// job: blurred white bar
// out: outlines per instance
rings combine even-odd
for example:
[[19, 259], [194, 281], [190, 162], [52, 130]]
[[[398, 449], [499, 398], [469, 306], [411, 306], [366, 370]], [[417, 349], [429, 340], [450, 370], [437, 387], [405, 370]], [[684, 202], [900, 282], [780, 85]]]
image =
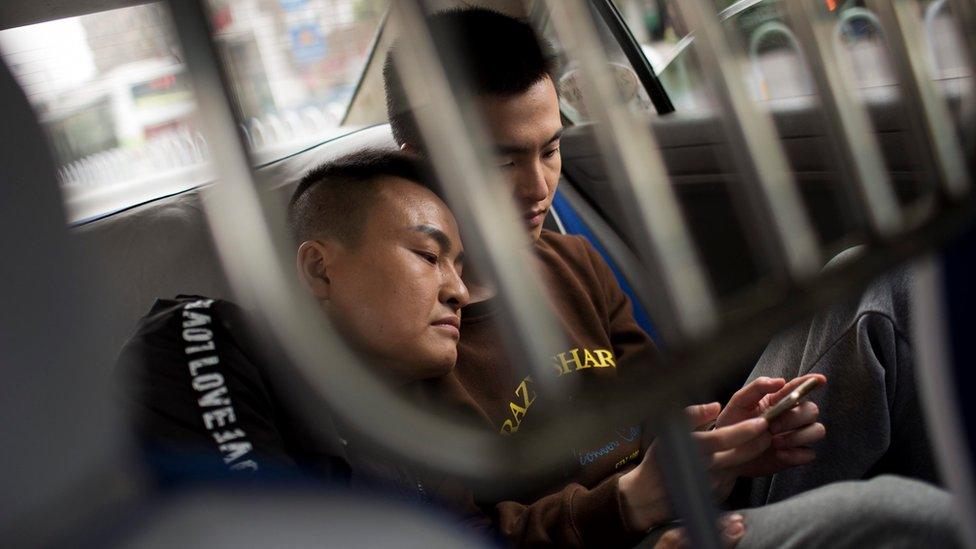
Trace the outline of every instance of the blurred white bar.
[[593, 14], [582, 0], [550, 0], [545, 3], [549, 7], [552, 22], [562, 44], [579, 65], [583, 88], [583, 100], [594, 122], [593, 128], [615, 198], [625, 214], [625, 221], [644, 266], [654, 272], [662, 302], [645, 304], [661, 310], [655, 316], [656, 323], [671, 343], [700, 338], [717, 326], [716, 305], [694, 243], [684, 219], [657, 143], [650, 129], [650, 119], [631, 114], [621, 100], [592, 18]]
[[972, 75], [976, 76], [976, 4], [971, 0], [949, 0], [952, 13], [956, 21], [961, 36], [966, 42], [968, 50], [967, 54], [970, 70]]
[[[465, 245], [469, 255], [481, 260], [477, 265], [488, 269], [503, 304], [504, 323], [500, 327], [508, 338], [504, 344], [513, 362], [527, 362], [534, 373], [533, 379], [546, 391], [565, 390], [566, 380], [556, 381], [551, 365], [551, 355], [568, 347], [553, 314], [553, 308], [534, 266], [536, 260], [523, 223], [516, 212], [511, 193], [511, 184], [491, 161], [493, 153], [475, 99], [461, 80], [462, 67], [452, 67], [449, 63], [463, 63], [465, 59], [445, 57], [435, 43], [422, 7], [426, 3], [409, 0], [395, 0], [392, 7], [404, 30], [403, 43], [395, 52], [397, 69], [412, 106], [426, 105], [430, 108], [415, 108], [414, 112], [430, 161], [443, 183], [445, 193], [465, 236]], [[453, 83], [448, 77], [449, 71], [454, 76]]]
[[971, 185], [958, 135], [947, 106], [933, 82], [932, 68], [926, 54], [927, 48], [922, 35], [924, 29], [917, 3], [912, 0], [868, 0], [870, 7], [879, 15], [894, 64], [898, 73], [904, 105], [931, 151], [932, 166], [946, 195], [954, 199], [960, 199], [969, 193]]
[[742, 185], [755, 217], [751, 222], [759, 225], [760, 230], [751, 233], [764, 240], [762, 244], [774, 274], [783, 279], [804, 280], [816, 274], [822, 266], [822, 255], [790, 167], [770, 116], [755, 105], [743, 81], [740, 59], [743, 52], [734, 51], [714, 11], [714, 3], [704, 0], [683, 0], [674, 4], [689, 30], [695, 34], [695, 53], [701, 65], [703, 75], [712, 82], [718, 105], [729, 129], [729, 139], [736, 161], [740, 164]]
[[[494, 432], [471, 429], [412, 405], [374, 376], [294, 281], [294, 258], [280, 203], [272, 193], [260, 192], [255, 185], [244, 139], [238, 132], [238, 123], [232, 110], [233, 100], [221, 72], [221, 65], [209, 33], [204, 0], [169, 0], [198, 103], [201, 121], [214, 161], [218, 182], [207, 187], [203, 202], [220, 257], [237, 299], [246, 308], [257, 312], [282, 345], [301, 380], [323, 397], [338, 421], [351, 426], [376, 448], [387, 450], [413, 463], [470, 479], [510, 478], [512, 467], [500, 450], [501, 441]], [[451, 440], [451, 452], [446, 452], [430, 440]], [[312, 423], [322, 420], [316, 414], [306, 412], [303, 417]], [[555, 467], [557, 458], [553, 462], [539, 461], [532, 466]]]
[[915, 346], [916, 373], [924, 418], [932, 436], [936, 457], [947, 489], [952, 493], [956, 503], [955, 509], [960, 532], [967, 547], [976, 547], [976, 523], [971, 519], [976, 513], [976, 480], [969, 457], [973, 450], [966, 444], [966, 431], [959, 401], [957, 384], [960, 380], [954, 373], [954, 367], [946, 301], [951, 298], [946, 293], [943, 261], [931, 254], [916, 261], [912, 269], [911, 303], [914, 320], [912, 324], [912, 340]]
[[867, 111], [853, 93], [853, 72], [846, 55], [839, 55], [831, 33], [832, 22], [824, 16], [824, 7], [810, 2], [785, 2], [794, 29], [819, 91], [819, 97], [829, 129], [830, 141], [835, 144], [847, 175], [852, 178], [851, 184], [857, 188], [861, 210], [874, 234], [884, 238], [892, 236], [903, 228], [903, 216]]

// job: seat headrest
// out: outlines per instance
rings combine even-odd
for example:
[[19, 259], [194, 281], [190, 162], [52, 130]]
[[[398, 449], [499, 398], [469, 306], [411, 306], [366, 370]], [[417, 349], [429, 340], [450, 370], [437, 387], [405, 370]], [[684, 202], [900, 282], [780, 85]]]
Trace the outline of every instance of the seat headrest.
[[[97, 271], [96, 275], [112, 293], [104, 298], [117, 303], [117, 312], [112, 316], [108, 330], [111, 339], [105, 343], [117, 350], [132, 332], [138, 319], [145, 314], [156, 298], [171, 298], [178, 294], [196, 294], [219, 298], [232, 299], [230, 288], [219, 261], [204, 213], [200, 191], [195, 189], [174, 196], [158, 199], [73, 227], [73, 236]], [[355, 131], [339, 139], [331, 140], [259, 168], [256, 172], [258, 184], [280, 196], [282, 207], [286, 205], [294, 188], [308, 170], [323, 163], [367, 147], [380, 148], [396, 146], [387, 124]]]
[[327, 162], [364, 149], [384, 149], [395, 150], [397, 145], [392, 135], [389, 124], [383, 124], [365, 128], [273, 162], [259, 168], [256, 173], [263, 188], [280, 190], [286, 197], [290, 197], [291, 193], [305, 174], [312, 169]]

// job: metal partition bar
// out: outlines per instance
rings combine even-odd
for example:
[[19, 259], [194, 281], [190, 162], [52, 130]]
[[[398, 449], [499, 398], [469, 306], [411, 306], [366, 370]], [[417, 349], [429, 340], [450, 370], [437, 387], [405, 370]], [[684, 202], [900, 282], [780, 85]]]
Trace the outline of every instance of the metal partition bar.
[[[976, 31], [976, 4], [971, 0], [949, 0], [950, 8], [956, 22], [957, 31], [961, 39], [965, 42], [966, 52], [966, 58], [971, 79], [976, 78]], [[962, 116], [964, 127], [962, 142], [964, 150], [973, 151], [976, 147], [976, 89], [971, 90], [968, 103], [962, 105]], [[969, 158], [971, 168], [973, 159]]]
[[533, 379], [544, 389], [555, 390], [555, 377], [549, 357], [568, 346], [556, 322], [548, 296], [535, 269], [534, 253], [512, 199], [511, 186], [497, 167], [490, 162], [494, 155], [474, 98], [467, 88], [461, 65], [465, 60], [449, 55], [451, 36], [433, 36], [423, 8], [425, 2], [412, 0], [396, 0], [392, 7], [403, 29], [402, 43], [394, 53], [397, 70], [411, 104], [431, 163], [443, 182], [448, 201], [464, 233], [466, 245], [497, 287], [509, 355], [512, 362], [527, 362], [534, 373]]
[[[759, 61], [759, 49], [768, 36], [779, 36], [784, 39], [798, 56], [802, 54], [802, 49], [797, 38], [791, 28], [779, 21], [767, 21], [751, 32], [746, 48], [750, 67], [755, 79], [755, 90], [758, 95], [763, 96], [763, 99], [768, 99], [768, 90], [764, 91], [766, 80], [765, 72]], [[804, 84], [808, 84], [812, 89], [813, 83], [808, 81], [804, 74]]]
[[929, 161], [945, 194], [952, 199], [959, 199], [968, 194], [971, 184], [960, 142], [946, 103], [936, 88], [926, 54], [926, 47], [921, 35], [924, 28], [915, 4], [909, 0], [869, 0], [869, 5], [879, 16], [892, 59], [898, 75], [904, 104], [915, 128], [925, 138], [921, 148], [928, 148]]
[[972, 76], [976, 76], [976, 31], [976, 4], [971, 0], [948, 0], [949, 2], [951, 11], [955, 19], [960, 36], [965, 42], [967, 50], [967, 58]]
[[823, 7], [811, 2], [785, 2], [790, 19], [818, 89], [828, 128], [843, 168], [842, 173], [851, 178], [861, 210], [871, 231], [877, 236], [883, 238], [891, 237], [903, 228], [903, 216], [875, 134], [872, 130], [871, 121], [865, 107], [854, 95], [851, 86], [844, 81], [850, 82], [854, 74], [846, 55], [839, 55], [831, 35], [831, 22], [825, 17]]
[[822, 265], [822, 258], [817, 241], [771, 117], [755, 105], [742, 80], [741, 67], [732, 46], [714, 12], [713, 4], [705, 0], [683, 0], [674, 4], [689, 30], [695, 34], [694, 50], [705, 76], [712, 83], [718, 104], [727, 123], [731, 149], [741, 171], [742, 187], [748, 204], [759, 226], [769, 229], [753, 233], [760, 241], [774, 275], [785, 281], [808, 278], [818, 272]]
[[[497, 434], [477, 431], [412, 406], [373, 376], [309, 300], [298, 294], [286, 269], [295, 259], [278, 255], [287, 249], [280, 203], [275, 196], [256, 188], [245, 145], [232, 111], [233, 99], [221, 72], [221, 64], [210, 36], [203, 0], [169, 0], [172, 13], [198, 103], [198, 115], [211, 148], [219, 182], [205, 189], [204, 204], [220, 256], [235, 293], [244, 306], [259, 312], [268, 327], [283, 344], [301, 378], [329, 403], [339, 422], [355, 426], [367, 441], [416, 463], [469, 479], [502, 478], [510, 471], [507, 454], [501, 453]], [[444, 452], [426, 442], [432, 440], [451, 440], [451, 452]], [[540, 456], [539, 469], [554, 465], [558, 461], [547, 462]], [[314, 414], [304, 414], [308, 422], [322, 421]]]
[[972, 519], [976, 510], [976, 481], [970, 457], [973, 451], [967, 444], [964, 409], [960, 404], [957, 385], [961, 380], [957, 373], [962, 370], [960, 358], [953, 356], [952, 334], [948, 322], [950, 318], [945, 272], [945, 256], [938, 258], [930, 255], [921, 258], [912, 266], [914, 283], [911, 289], [910, 303], [914, 319], [912, 323], [912, 339], [916, 347], [913, 352], [917, 372], [916, 376], [924, 417], [932, 438], [937, 461], [947, 490], [953, 494], [956, 514], [961, 535], [966, 547], [976, 548], [976, 524]]
[[[659, 299], [647, 303], [670, 344], [678, 344], [700, 338], [716, 327], [717, 317], [710, 289], [655, 140], [645, 117], [631, 115], [621, 101], [603, 51], [593, 17], [586, 0], [546, 0], [552, 23], [559, 39], [569, 54], [579, 62], [584, 102], [594, 122], [593, 128], [608, 174], [613, 193], [625, 214], [625, 221], [644, 267], [651, 270]], [[694, 547], [721, 547], [716, 528], [717, 514], [711, 502], [707, 478], [700, 451], [690, 438], [687, 427], [680, 413], [673, 413], [660, 423], [657, 434], [661, 444], [661, 466], [665, 470], [670, 494], [678, 513], [690, 527], [688, 531]]]
[[586, 0], [546, 0], [554, 29], [564, 47], [579, 64], [584, 101], [594, 123], [592, 127], [609, 176], [609, 184], [624, 214], [637, 254], [660, 286], [659, 303], [647, 304], [657, 309], [656, 319], [670, 343], [699, 338], [715, 328], [717, 321], [716, 306], [689, 230], [682, 214], [657, 144], [649, 127], [649, 118], [631, 115], [621, 100], [600, 42], [598, 32]]

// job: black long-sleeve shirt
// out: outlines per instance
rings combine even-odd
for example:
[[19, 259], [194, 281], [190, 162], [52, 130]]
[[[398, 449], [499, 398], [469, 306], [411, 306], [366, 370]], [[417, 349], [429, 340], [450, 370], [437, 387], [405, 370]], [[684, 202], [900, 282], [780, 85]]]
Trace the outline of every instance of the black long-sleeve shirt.
[[295, 411], [302, 392], [282, 381], [286, 376], [271, 377], [265, 353], [253, 347], [257, 339], [242, 310], [233, 303], [196, 296], [181, 296], [174, 300], [157, 300], [121, 353], [117, 368], [129, 404], [136, 435], [159, 472], [177, 474], [184, 472], [215, 473], [241, 471], [271, 472], [302, 471], [333, 480], [346, 480], [349, 474], [335, 431], [329, 431], [330, 419], [313, 424], [297, 417]]

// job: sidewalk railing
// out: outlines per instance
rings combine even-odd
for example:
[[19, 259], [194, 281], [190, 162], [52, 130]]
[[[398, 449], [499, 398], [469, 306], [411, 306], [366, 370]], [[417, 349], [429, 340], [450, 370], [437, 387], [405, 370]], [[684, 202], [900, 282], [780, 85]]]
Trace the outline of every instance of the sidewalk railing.
[[[207, 140], [201, 132], [185, 128], [154, 137], [137, 146], [114, 148], [85, 157], [60, 167], [57, 174], [66, 196], [70, 221], [83, 220], [201, 185], [213, 180], [211, 153]], [[250, 118], [238, 125], [255, 163], [262, 164], [271, 161], [350, 131], [352, 127], [338, 127], [325, 109], [313, 106]]]

